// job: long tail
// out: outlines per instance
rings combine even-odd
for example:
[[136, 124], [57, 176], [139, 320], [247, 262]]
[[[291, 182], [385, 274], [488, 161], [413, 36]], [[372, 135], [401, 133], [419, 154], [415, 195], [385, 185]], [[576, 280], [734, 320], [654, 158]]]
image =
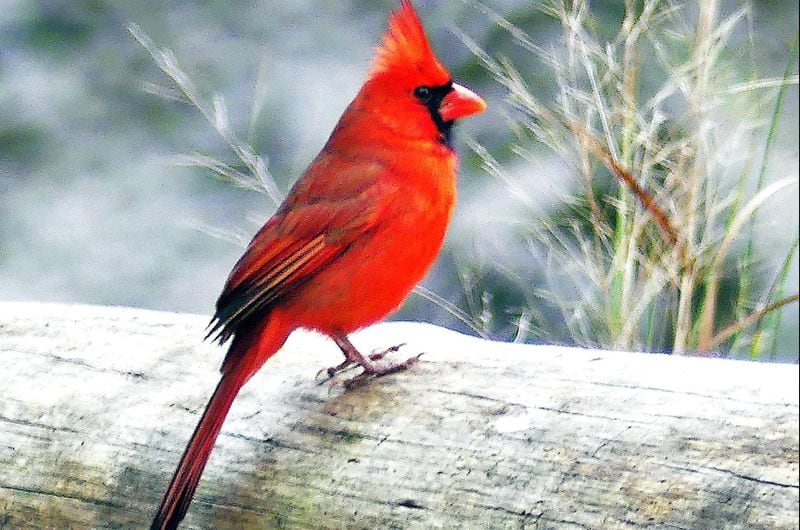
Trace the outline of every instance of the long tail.
[[202, 473], [230, 408], [244, 381], [234, 373], [226, 373], [222, 377], [213, 394], [202, 417], [191, 438], [151, 525], [151, 530], [159, 530], [176, 529], [188, 510]]
[[263, 364], [270, 357], [282, 346], [291, 330], [281, 314], [274, 312], [263, 327], [252, 329], [235, 336], [221, 370], [222, 376], [191, 438], [151, 525], [151, 530], [175, 530], [186, 514], [205, 466], [231, 406], [240, 389]]

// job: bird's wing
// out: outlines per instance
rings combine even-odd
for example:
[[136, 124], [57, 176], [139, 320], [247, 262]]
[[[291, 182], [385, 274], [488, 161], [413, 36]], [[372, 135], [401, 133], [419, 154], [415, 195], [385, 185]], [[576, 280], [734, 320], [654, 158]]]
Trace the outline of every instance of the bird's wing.
[[[224, 289], [217, 302], [216, 311], [208, 333], [222, 344], [237, 331], [257, 321], [276, 302], [313, 277], [316, 273], [343, 253], [352, 242], [375, 226], [380, 212], [381, 181], [370, 174], [380, 169], [373, 166], [349, 166], [340, 171], [336, 178], [342, 185], [330, 187], [337, 190], [335, 194], [319, 193], [324, 187], [315, 187], [315, 193], [306, 195], [297, 185], [280, 210], [258, 232], [230, 274]], [[354, 195], [345, 199], [347, 186], [354, 186]], [[348, 175], [357, 175], [356, 183]], [[365, 184], [368, 176], [370, 184]]]

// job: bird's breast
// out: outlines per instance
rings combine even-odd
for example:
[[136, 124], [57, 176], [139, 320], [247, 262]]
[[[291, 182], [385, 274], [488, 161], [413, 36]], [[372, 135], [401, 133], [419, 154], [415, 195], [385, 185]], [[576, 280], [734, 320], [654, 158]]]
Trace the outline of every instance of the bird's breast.
[[297, 317], [305, 326], [325, 332], [336, 330], [350, 332], [380, 320], [398, 307], [431, 267], [440, 251], [453, 210], [456, 196], [455, 161], [448, 158], [428, 159], [421, 157], [411, 172], [408, 167], [387, 176], [393, 181], [392, 191], [376, 198], [379, 213], [375, 224], [349, 245], [333, 265], [318, 273], [317, 277], [304, 286], [302, 295], [297, 297]]

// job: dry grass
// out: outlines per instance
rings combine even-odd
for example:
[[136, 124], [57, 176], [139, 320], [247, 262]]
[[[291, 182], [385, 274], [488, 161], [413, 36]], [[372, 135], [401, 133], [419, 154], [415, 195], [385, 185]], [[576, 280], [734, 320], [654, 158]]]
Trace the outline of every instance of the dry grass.
[[[516, 154], [531, 158], [542, 143], [570, 164], [578, 190], [570, 204], [552, 218], [529, 224], [528, 233], [535, 256], [543, 261], [553, 289], [530, 286], [537, 299], [562, 315], [560, 324], [573, 342], [615, 348], [706, 353], [720, 348], [728, 352], [748, 349], [755, 357], [774, 350], [774, 338], [780, 323], [776, 310], [798, 299], [783, 293], [797, 248], [797, 236], [786, 243], [786, 254], [774, 264], [756, 252], [758, 210], [782, 193], [796, 193], [797, 175], [768, 179], [766, 170], [787, 85], [796, 85], [797, 44], [787, 56], [787, 74], [779, 78], [736, 80], [741, 70], [730, 47], [735, 31], [749, 20], [747, 7], [721, 18], [716, 0], [687, 5], [658, 0], [626, 1], [624, 19], [615, 37], [604, 40], [593, 31], [598, 25], [586, 0], [550, 2], [545, 10], [561, 23], [563, 37], [559, 49], [543, 50], [534, 40], [486, 7], [480, 7], [515, 40], [552, 70], [558, 87], [553, 101], [542, 101], [528, 86], [525, 73], [506, 60], [490, 56], [466, 36], [461, 36], [508, 91], [508, 100], [518, 113]], [[487, 170], [502, 179], [502, 168], [484, 152]], [[772, 282], [759, 281], [767, 265], [773, 265]], [[539, 331], [552, 326], [543, 321], [529, 323]], [[742, 152], [739, 163], [730, 162]], [[762, 153], [750, 146], [764, 146]]]
[[[169, 79], [170, 85], [148, 83], [144, 86], [145, 90], [159, 97], [181, 101], [193, 107], [204, 117], [235, 155], [246, 171], [241, 171], [220, 159], [201, 153], [193, 153], [180, 156], [176, 160], [177, 164], [207, 169], [220, 178], [241, 187], [262, 193], [269, 197], [275, 205], [279, 205], [284, 198], [269, 170], [266, 160], [256, 153], [248, 143], [240, 139], [230, 126], [225, 100], [217, 95], [209, 99], [204, 97], [186, 72], [180, 67], [174, 54], [170, 49], [158, 47], [153, 41], [138, 25], [132, 23], [127, 25], [127, 29], [133, 36], [148, 52], [156, 64]], [[255, 119], [259, 110], [257, 97], [251, 118]]]

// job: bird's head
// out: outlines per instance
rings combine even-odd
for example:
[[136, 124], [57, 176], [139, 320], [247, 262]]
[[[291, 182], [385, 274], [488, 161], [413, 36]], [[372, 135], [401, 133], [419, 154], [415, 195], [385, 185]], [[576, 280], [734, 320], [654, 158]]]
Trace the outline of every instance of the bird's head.
[[360, 95], [363, 103], [381, 115], [381, 121], [405, 136], [413, 138], [435, 138], [449, 145], [453, 121], [484, 111], [486, 107], [484, 100], [468, 89], [454, 82], [449, 73], [434, 54], [419, 18], [409, 0], [402, 0], [400, 8], [391, 14], [388, 29], [379, 48], [367, 81]]

